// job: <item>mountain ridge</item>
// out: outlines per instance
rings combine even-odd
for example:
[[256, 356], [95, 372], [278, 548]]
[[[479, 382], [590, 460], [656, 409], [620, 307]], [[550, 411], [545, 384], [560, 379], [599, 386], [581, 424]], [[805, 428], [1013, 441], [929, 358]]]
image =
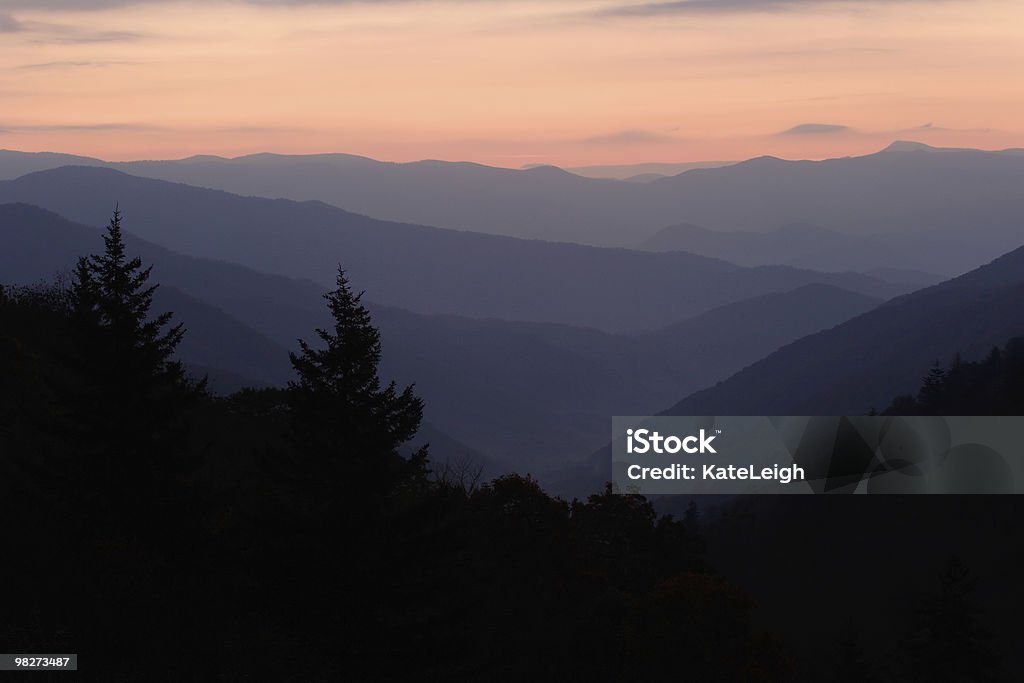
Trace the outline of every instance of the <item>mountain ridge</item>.
[[[721, 167], [696, 169], [644, 183], [588, 178], [566, 173], [533, 172], [462, 162], [426, 161], [394, 164], [352, 155], [283, 155], [263, 154], [213, 160], [203, 157], [172, 161], [88, 162], [143, 176], [229, 191], [243, 195], [323, 201], [353, 212], [392, 221], [441, 226], [476, 232], [608, 246], [634, 246], [666, 226], [686, 222], [721, 231], [770, 231], [787, 223], [802, 222], [853, 235], [927, 235], [959, 240], [963, 244], [929, 251], [929, 258], [946, 262], [940, 273], [961, 273], [1013, 248], [1014, 220], [1024, 209], [1018, 188], [1024, 180], [1024, 155], [1012, 149], [997, 152], [930, 148], [934, 153], [897, 146], [867, 155], [823, 160], [784, 160], [763, 157]], [[24, 164], [0, 153], [0, 178], [24, 175]], [[906, 262], [885, 264], [934, 271], [911, 249], [900, 255]]]
[[252, 197], [128, 175], [115, 170], [83, 167], [66, 167], [0, 182], [0, 201], [21, 201], [41, 206], [85, 225], [103, 225], [117, 201], [136, 235], [182, 254], [236, 263], [262, 272], [332, 284], [339, 261], [356, 287], [372, 291], [377, 302], [421, 313], [446, 313], [481, 318], [565, 323], [615, 332], [653, 329], [756, 294], [783, 291], [818, 281], [883, 299], [910, 289], [856, 273], [823, 273], [790, 267], [746, 268], [717, 259], [677, 252], [657, 253], [524, 239], [376, 220], [323, 203]]
[[936, 363], [948, 363], [958, 353], [970, 361], [1024, 332], [1024, 247], [1019, 247], [988, 264], [958, 277], [894, 299], [837, 326], [794, 341], [712, 387], [693, 393], [666, 410], [666, 414], [840, 415], [864, 413], [887, 406], [895, 396], [915, 392], [929, 367]]
[[[426, 418], [450, 437], [513, 469], [527, 467], [536, 474], [589, 452], [607, 437], [607, 415], [652, 411], [672, 400], [683, 385], [697, 389], [760, 357], [779, 344], [876, 306], [880, 301], [825, 285], [809, 285], [790, 292], [764, 295], [717, 309], [661, 331], [633, 337], [555, 323], [521, 322], [414, 313], [368, 300], [366, 304], [382, 336], [382, 375], [403, 384], [414, 382], [426, 402]], [[222, 364], [235, 373], [276, 385], [291, 375], [286, 350], [294, 348], [296, 338], [310, 338], [314, 328], [331, 324], [321, 295], [328, 287], [258, 272], [238, 265], [182, 255], [153, 244], [127, 230], [133, 223], [126, 217], [126, 242], [131, 252], [153, 267], [152, 281], [163, 283], [158, 293], [177, 289], [214, 307], [277, 345], [270, 361], [278, 375], [256, 373], [244, 363], [260, 355], [240, 352], [252, 346], [247, 335], [221, 326], [216, 334], [202, 328], [209, 323], [189, 305], [176, 316], [190, 331], [183, 346], [192, 365]], [[0, 205], [0, 281], [34, 282], [73, 265], [77, 256], [98, 250], [101, 230], [72, 223], [52, 212], [24, 205]], [[231, 347], [239, 357], [228, 363], [194, 354], [188, 344], [202, 342], [206, 352], [221, 352], [225, 338], [237, 338]], [[158, 300], [158, 309], [178, 307], [173, 301]], [[718, 344], [713, 338], [720, 333], [736, 341]]]

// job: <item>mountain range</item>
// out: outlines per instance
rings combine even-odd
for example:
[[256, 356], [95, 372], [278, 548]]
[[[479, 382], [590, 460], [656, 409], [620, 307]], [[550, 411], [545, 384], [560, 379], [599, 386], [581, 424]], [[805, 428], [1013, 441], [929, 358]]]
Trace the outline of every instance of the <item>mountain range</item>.
[[[321, 201], [380, 219], [520, 237], [608, 246], [636, 247], [667, 226], [689, 223], [717, 231], [768, 232], [798, 222], [844, 234], [864, 236], [899, 235], [911, 237], [910, 249], [897, 243], [880, 252], [869, 249], [857, 259], [847, 258], [842, 269], [886, 266], [956, 275], [984, 263], [1016, 246], [1016, 221], [1024, 207], [1019, 189], [1024, 178], [1024, 152], [1016, 151], [943, 150], [916, 143], [897, 143], [876, 154], [819, 161], [790, 161], [766, 156], [722, 167], [693, 169], [671, 177], [640, 183], [581, 177], [550, 166], [522, 170], [502, 169], [468, 163], [433, 161], [396, 164], [345, 154], [297, 155], [258, 154], [230, 159], [207, 156], [168, 161], [106, 162], [91, 158], [0, 152], [0, 178], [12, 179], [30, 172], [72, 164], [104, 166], [143, 176], [257, 196]], [[915, 242], [929, 244], [926, 250], [912, 248]], [[888, 263], [877, 263], [879, 254], [888, 254]]]
[[[637, 248], [654, 251], [683, 251], [748, 266], [781, 264], [827, 271], [856, 270], [888, 280], [922, 286], [934, 284], [946, 278], [942, 273], [956, 269], [948, 256], [959, 250], [971, 250], [970, 236], [870, 235], [850, 235], [803, 223], [793, 223], [766, 232], [734, 231], [717, 231], [690, 224], [667, 226], [639, 244]], [[906, 268], [907, 261], [915, 263], [919, 268]]]
[[[606, 438], [608, 415], [654, 412], [683, 394], [721, 379], [787, 342], [831, 326], [878, 305], [880, 300], [827, 285], [810, 284], [785, 292], [762, 295], [730, 304], [656, 331], [637, 334], [615, 334], [562, 324], [521, 322], [419, 314], [373, 302], [367, 302], [383, 338], [383, 376], [404, 383], [414, 382], [427, 404], [427, 420], [436, 430], [434, 440], [451, 439], [510, 466], [531, 467], [536, 472], [563, 466], [567, 460], [589, 453]], [[241, 385], [282, 385], [291, 375], [286, 353], [299, 337], [309, 338], [313, 329], [329, 323], [321, 296], [325, 285], [266, 274], [236, 264], [182, 255], [127, 233], [128, 248], [154, 267], [152, 278], [161, 284], [156, 303], [161, 310], [173, 310], [188, 331], [179, 356], [196, 369], [210, 373], [216, 388], [229, 391]], [[0, 270], [6, 283], [31, 284], [70, 270], [77, 257], [98, 250], [100, 230], [73, 223], [49, 211], [24, 204], [0, 204]], [[229, 353], [222, 340], [232, 339]]]
[[332, 286], [339, 263], [355, 287], [369, 291], [376, 302], [416, 312], [567, 324], [617, 332], [657, 329], [723, 305], [767, 293], [787, 291], [811, 283], [827, 284], [872, 297], [888, 298], [913, 288], [857, 273], [824, 273], [785, 266], [740, 267], [724, 261], [680, 252], [656, 253], [529, 240], [375, 220], [321, 203], [257, 198], [138, 177], [103, 168], [65, 167], [0, 182], [0, 202], [22, 202], [43, 207], [84, 225], [103, 226], [117, 203], [123, 209], [126, 229], [143, 238], [185, 255], [222, 260], [270, 273]]
[[[414, 382], [427, 404], [428, 432], [454, 450], [477, 454], [521, 471], [557, 472], [605, 442], [608, 415], [668, 411], [683, 414], [856, 414], [885, 406], [896, 395], [914, 391], [930, 364], [983, 353], [1024, 331], [1019, 300], [1024, 291], [1024, 250], [1013, 251], [960, 277], [934, 285], [956, 265], [994, 248], [1000, 239], [1019, 247], [1019, 215], [1009, 191], [1024, 155], [897, 145], [877, 155], [824, 162], [783, 162], [765, 159], [687, 173], [646, 186], [675, 182], [690, 212], [704, 211], [715, 195], [724, 203], [711, 228], [676, 221], [623, 249], [480, 233], [370, 218], [323, 202], [245, 196], [142, 176], [163, 168], [218, 168], [237, 181], [239, 168], [259, 170], [282, 181], [314, 162], [327, 170], [343, 167], [392, 183], [396, 176], [373, 160], [332, 155], [293, 158], [264, 155], [238, 160], [207, 158], [116, 165], [65, 155], [0, 155], [0, 172], [32, 171], [0, 183], [0, 202], [22, 202], [0, 206], [0, 270], [4, 282], [32, 282], [70, 269], [78, 255], [98, 249], [98, 229], [120, 202], [132, 249], [155, 267], [159, 306], [174, 310], [190, 330], [180, 356], [225, 392], [243, 385], [281, 385], [291, 376], [286, 351], [327, 321], [321, 294], [331, 286], [339, 263], [367, 300], [384, 340], [383, 374], [402, 383]], [[809, 190], [800, 217], [818, 218], [851, 198], [838, 198], [831, 182], [874, 188], [863, 197], [893, 197], [883, 181], [919, 171], [922, 177], [902, 182], [907, 204], [897, 211], [908, 223], [877, 223], [870, 233], [849, 222], [885, 208], [871, 203], [837, 222], [795, 220], [766, 229], [720, 216], [740, 216], [720, 194], [727, 185], [755, 193], [766, 216], [782, 216], [797, 183]], [[406, 178], [423, 174], [458, 186], [460, 174], [508, 172], [510, 193], [525, 174], [569, 175], [557, 169], [522, 171], [427, 162], [401, 166]], [[574, 177], [566, 183], [600, 183], [620, 200], [630, 183]], [[959, 182], [961, 189], [926, 203], [921, 194], [929, 181], [935, 189]], [[969, 230], [961, 210], [985, 197]], [[916, 251], [930, 270], [917, 270], [899, 255]], [[863, 272], [821, 272], [797, 265], [829, 270], [858, 266]], [[230, 355], [218, 341], [236, 340]], [[932, 227], [916, 233], [926, 213]], [[939, 221], [934, 205], [948, 211]]]
[[966, 360], [976, 360], [994, 347], [1000, 347], [1013, 337], [1024, 334], [1024, 246], [962, 276], [895, 299], [835, 327], [813, 334], [787, 345], [714, 386], [692, 394], [668, 410], [668, 414], [703, 415], [727, 414], [738, 415], [852, 415], [885, 408], [895, 396], [915, 392], [932, 364], [948, 365], [958, 353]]

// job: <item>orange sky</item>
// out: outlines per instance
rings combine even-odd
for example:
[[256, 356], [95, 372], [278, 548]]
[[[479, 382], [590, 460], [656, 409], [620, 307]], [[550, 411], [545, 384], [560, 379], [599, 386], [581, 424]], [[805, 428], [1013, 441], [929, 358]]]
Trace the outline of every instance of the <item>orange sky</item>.
[[262, 151], [298, 153], [340, 151], [399, 161], [427, 158], [461, 159], [514, 167], [529, 163], [582, 164], [735, 159], [765, 154], [813, 159], [874, 151], [895, 139], [993, 149], [1024, 145], [1024, 3], [1017, 0], [647, 0], [430, 0], [177, 2], [170, 0], [0, 0], [0, 148], [73, 152], [113, 159], [181, 157], [197, 153], [233, 155]]

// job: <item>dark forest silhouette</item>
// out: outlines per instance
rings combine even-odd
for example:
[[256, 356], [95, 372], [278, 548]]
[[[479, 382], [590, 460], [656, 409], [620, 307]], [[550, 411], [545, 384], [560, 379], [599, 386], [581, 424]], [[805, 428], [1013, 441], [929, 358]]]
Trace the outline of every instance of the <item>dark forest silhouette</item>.
[[[340, 268], [335, 289], [324, 296], [335, 323], [290, 357], [297, 378], [285, 389], [245, 390], [223, 399], [211, 395], [173, 357], [186, 330], [167, 313], [153, 313], [150, 271], [126, 254], [116, 211], [101, 254], [80, 259], [69, 285], [0, 289], [0, 472], [8, 548], [0, 577], [8, 588], [0, 630], [0, 650], [79, 653], [83, 676], [101, 680], [649, 680], [669, 674], [701, 681], [789, 681], [800, 668], [801, 654], [754, 622], [755, 601], [742, 588], [716, 572], [707, 558], [708, 531], [694, 506], [680, 519], [658, 514], [651, 500], [604, 490], [579, 501], [550, 497], [530, 476], [506, 475], [482, 485], [430, 460], [429, 448], [403, 452], [420, 425], [423, 405], [412, 388], [380, 383], [380, 336]], [[926, 596], [901, 657], [911, 672], [931, 671], [933, 649], [974, 648], [956, 661], [958, 680], [989, 680], [994, 654], [982, 640], [981, 617], [969, 603], [962, 565], [950, 566], [940, 592]], [[1012, 344], [998, 359], [943, 375], [943, 387], [958, 372], [978, 382], [991, 363], [1020, 363], [1019, 347]], [[863, 655], [851, 644], [847, 655], [869, 676]]]
[[936, 362], [924, 379], [917, 395], [898, 396], [883, 414], [894, 415], [1024, 415], [1024, 337], [1014, 337], [1002, 349], [995, 347], [980, 361], [966, 362], [958, 354], [947, 368]]

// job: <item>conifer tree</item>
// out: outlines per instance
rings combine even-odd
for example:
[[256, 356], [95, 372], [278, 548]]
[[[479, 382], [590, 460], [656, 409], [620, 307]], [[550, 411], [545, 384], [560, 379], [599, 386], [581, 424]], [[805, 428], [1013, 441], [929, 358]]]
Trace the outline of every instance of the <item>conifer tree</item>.
[[[393, 485], [397, 470], [410, 472], [397, 462], [398, 448], [416, 435], [422, 418], [423, 403], [410, 386], [399, 392], [394, 381], [382, 388], [378, 372], [381, 353], [380, 333], [373, 325], [369, 311], [361, 302], [362, 293], [354, 294], [343, 271], [339, 268], [335, 289], [324, 296], [333, 319], [333, 330], [317, 329], [318, 346], [299, 339], [300, 352], [289, 354], [298, 378], [289, 384], [290, 399], [299, 438], [330, 459], [342, 462], [350, 475], [370, 475], [382, 485], [388, 478]], [[411, 460], [412, 470], [422, 467], [426, 454], [423, 448]]]
[[119, 208], [115, 210], [103, 239], [104, 253], [79, 260], [72, 287], [75, 311], [95, 321], [106, 331], [112, 352], [133, 362], [119, 364], [123, 370], [137, 372], [137, 379], [183, 381], [184, 372], [180, 362], [173, 360], [174, 350], [183, 338], [184, 330], [181, 323], [163, 331], [174, 315], [169, 311], [150, 318], [150, 312], [154, 293], [159, 285], [147, 285], [152, 267], [143, 268], [140, 257], [128, 258], [124, 242]]
[[948, 373], [937, 360], [929, 371], [928, 375], [924, 378], [923, 383], [918, 395], [917, 400], [926, 410], [931, 411], [929, 414], [941, 414], [941, 404], [948, 376]]
[[334, 322], [330, 329], [316, 329], [316, 342], [299, 341], [300, 351], [289, 355], [297, 376], [289, 385], [288, 396], [295, 449], [285, 456], [281, 480], [295, 484], [295, 498], [303, 502], [298, 514], [287, 523], [294, 529], [307, 529], [306, 533], [294, 532], [297, 542], [289, 549], [290, 557], [302, 558], [303, 576], [317, 586], [316, 601], [324, 605], [333, 624], [348, 635], [341, 639], [349, 657], [363, 657], [374, 644], [371, 623], [365, 617], [381, 611], [379, 596], [402, 593], [395, 587], [403, 585], [402, 568], [386, 560], [401, 553], [403, 535], [395, 535], [393, 525], [401, 527], [415, 505], [425, 472], [426, 447], [405, 459], [397, 449], [414, 436], [420, 424], [423, 406], [410, 385], [400, 392], [393, 381], [383, 388], [378, 373], [381, 351], [380, 336], [358, 294], [353, 293], [343, 271], [339, 268], [335, 289], [324, 295]]
[[[71, 316], [77, 330], [78, 361], [88, 382], [85, 395], [75, 397], [76, 411], [80, 413], [94, 449], [107, 457], [108, 479], [115, 476], [131, 478], [145, 472], [147, 476], [159, 476], [155, 470], [177, 432], [176, 427], [186, 406], [204, 390], [205, 380], [197, 384], [187, 378], [182, 364], [172, 357], [185, 332], [181, 324], [168, 327], [173, 315], [170, 311], [151, 316], [153, 296], [159, 285], [149, 284], [151, 267], [143, 267], [140, 257], [128, 257], [122, 232], [120, 211], [116, 208], [104, 236], [104, 252], [79, 259], [72, 278], [70, 301]], [[125, 460], [115, 464], [112, 459]]]

